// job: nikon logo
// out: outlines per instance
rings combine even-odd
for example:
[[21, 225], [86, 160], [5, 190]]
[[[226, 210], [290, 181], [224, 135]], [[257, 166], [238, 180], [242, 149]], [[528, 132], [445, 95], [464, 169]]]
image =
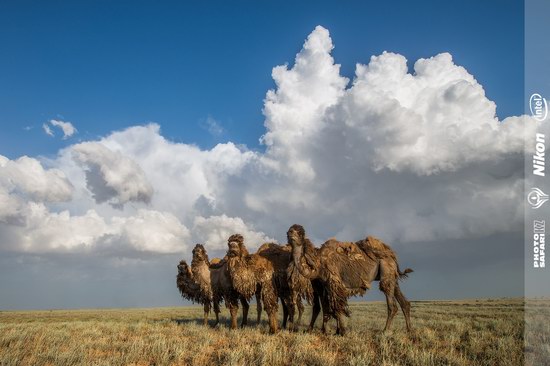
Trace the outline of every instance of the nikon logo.
[[545, 176], [545, 135], [541, 133], [537, 133], [536, 136], [535, 152], [533, 155], [533, 174], [540, 176]]

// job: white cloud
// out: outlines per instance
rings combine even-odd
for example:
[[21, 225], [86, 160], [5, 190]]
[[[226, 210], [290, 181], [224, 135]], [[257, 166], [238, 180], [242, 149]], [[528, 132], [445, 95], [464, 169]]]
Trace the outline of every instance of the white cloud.
[[192, 231], [196, 241], [205, 244], [209, 249], [216, 250], [221, 253], [227, 251], [227, 240], [233, 233], [240, 233], [244, 238], [248, 250], [255, 250], [264, 243], [276, 241], [262, 232], [255, 231], [240, 218], [236, 217], [229, 217], [224, 214], [220, 216], [212, 216], [207, 218], [200, 216], [196, 216]]
[[38, 160], [25, 156], [21, 157], [16, 160], [12, 160], [0, 155], [0, 184], [6, 191], [21, 195], [28, 199], [47, 202], [59, 202], [71, 200], [73, 190], [73, 186], [67, 179], [64, 173], [58, 169], [44, 169]]
[[[50, 122], [52, 126], [58, 127], [62, 130], [63, 134], [63, 139], [66, 139], [71, 136], [78, 131], [77, 130], [74, 126], [73, 126], [71, 122], [66, 122], [52, 119]], [[53, 136], [53, 134], [47, 125], [45, 125], [44, 129], [48, 128], [49, 129], [45, 131], [50, 135]], [[49, 130], [50, 133], [48, 133], [48, 130]]]
[[68, 252], [92, 253], [97, 252], [125, 257], [141, 253], [176, 253], [184, 250], [189, 237], [189, 230], [172, 214], [150, 210], [140, 209], [135, 215], [128, 217], [113, 217], [109, 219], [102, 217], [94, 210], [89, 210], [83, 215], [72, 215], [67, 211], [57, 212], [50, 212], [44, 204], [33, 202], [24, 205], [26, 222], [22, 225], [12, 225], [0, 222], [3, 237], [2, 246], [6, 249], [33, 253]]
[[[486, 98], [483, 88], [464, 68], [454, 64], [450, 54], [444, 53], [428, 59], [419, 59], [414, 66], [415, 74], [407, 73], [406, 59], [401, 55], [384, 52], [381, 56], [373, 57], [368, 65], [357, 64], [355, 81], [335, 109], [326, 115], [326, 120], [332, 126], [337, 125], [353, 148], [359, 148], [370, 161], [375, 171], [386, 168], [396, 171], [410, 170], [417, 174], [432, 174], [444, 171], [453, 171], [472, 163], [495, 160], [504, 154], [521, 152], [523, 148], [523, 130], [527, 123], [522, 118], [512, 117], [499, 122], [496, 116], [496, 104]], [[367, 142], [360, 147], [360, 142]]]
[[151, 203], [153, 207], [172, 212], [187, 222], [192, 223], [195, 215], [193, 208], [196, 201], [201, 197], [217, 200], [225, 189], [225, 182], [228, 176], [238, 176], [255, 156], [252, 152], [241, 149], [232, 143], [219, 144], [210, 150], [202, 150], [195, 146], [172, 142], [161, 136], [159, 124], [151, 124], [144, 126], [135, 126], [121, 131], [115, 132], [101, 140], [102, 144], [129, 157], [138, 162], [155, 190]]
[[54, 134], [50, 127], [45, 123], [41, 125], [43, 126], [42, 127], [46, 134], [53, 137], [54, 135]]
[[415, 74], [408, 74], [405, 58], [389, 52], [372, 58], [368, 65], [357, 64], [356, 76], [351, 86], [346, 89], [347, 80], [339, 74], [339, 68], [329, 54], [333, 47], [327, 30], [318, 26], [308, 38], [293, 67], [277, 66], [272, 73], [278, 88], [267, 93], [264, 109], [267, 131], [263, 139], [268, 148], [262, 159], [262, 167], [250, 175], [241, 191], [250, 214], [234, 205], [230, 207], [259, 228], [273, 227], [280, 231], [294, 222], [302, 222], [321, 239], [334, 235], [355, 239], [369, 232], [389, 240], [412, 241], [470, 237], [517, 229], [521, 226], [521, 207], [517, 204], [522, 192], [523, 135], [534, 131], [536, 125], [526, 117], [510, 117], [501, 122], [495, 117], [495, 104], [487, 99], [481, 86], [464, 68], [454, 65], [449, 54], [443, 54], [415, 63]]
[[[287, 65], [275, 67], [271, 73], [278, 89], [268, 91], [263, 111], [266, 117], [265, 125], [268, 130], [261, 140], [268, 146], [268, 153], [263, 162], [279, 170], [284, 169], [300, 178], [311, 179], [315, 176], [310, 163], [311, 157], [305, 156], [301, 149], [301, 144], [309, 139], [313, 133], [321, 127], [320, 123], [328, 108], [334, 105], [344, 94], [348, 79], [339, 75], [340, 65], [335, 64], [329, 52], [334, 48], [328, 32], [325, 28], [318, 26], [308, 37], [301, 52], [296, 56], [294, 68], [288, 69]], [[285, 164], [289, 161], [293, 161], [292, 165]]]
[[[13, 186], [6, 173], [1, 173], [0, 200], [7, 208], [0, 209], [1, 232], [0, 242], [14, 250], [36, 251], [95, 250], [122, 257], [144, 252], [168, 253], [188, 251], [195, 242], [205, 242], [210, 249], [224, 252], [228, 235], [237, 232], [243, 233], [251, 249], [272, 238], [284, 240], [287, 228], [294, 223], [302, 223], [312, 237], [321, 240], [334, 235], [347, 240], [357, 239], [369, 234], [378, 236], [389, 242], [407, 242], [469, 238], [521, 230], [522, 208], [516, 203], [522, 198], [523, 176], [523, 129], [528, 133], [536, 126], [526, 117], [511, 117], [499, 122], [495, 115], [495, 104], [487, 98], [481, 85], [463, 68], [454, 64], [450, 55], [442, 54], [415, 62], [415, 74], [408, 74], [405, 57], [389, 52], [371, 58], [369, 65], [358, 64], [353, 82], [340, 75], [340, 68], [331, 56], [332, 41], [326, 28], [317, 27], [308, 37], [292, 66], [276, 66], [272, 73], [276, 88], [267, 92], [264, 108], [266, 132], [262, 139], [267, 148], [265, 153], [252, 152], [231, 142], [217, 145], [209, 150], [167, 140], [161, 134], [159, 125], [154, 123], [113, 132], [100, 140], [73, 145], [61, 151], [58, 157], [48, 163], [64, 172], [75, 187], [71, 202], [51, 204], [66, 196], [59, 187], [50, 192], [19, 183]], [[28, 203], [22, 198], [24, 194], [36, 201]], [[0, 166], [9, 163], [5, 157]], [[140, 203], [148, 203], [146, 211]]]
[[149, 203], [153, 194], [153, 189], [147, 179], [146, 175], [140, 167], [135, 161], [119, 152], [111, 150], [100, 143], [94, 142], [86, 142], [75, 145], [71, 148], [74, 160], [86, 169], [86, 176], [87, 186], [92, 193], [97, 203], [109, 202], [111, 205], [119, 207], [129, 202], [142, 202]]
[[115, 217], [112, 221], [116, 233], [105, 240], [108, 244], [110, 241], [114, 247], [123, 243], [139, 251], [162, 253], [174, 253], [181, 252], [188, 247], [189, 231], [173, 214], [150, 210], [140, 209], [135, 215], [128, 217]]
[[15, 195], [10, 194], [8, 190], [0, 185], [0, 222], [10, 222], [13, 224], [17, 224], [21, 222], [22, 216], [21, 207], [22, 209], [22, 201]]
[[210, 116], [209, 116], [203, 121], [205, 122], [201, 122], [201, 127], [208, 131], [212, 136], [217, 137], [223, 134], [224, 130], [220, 123]]

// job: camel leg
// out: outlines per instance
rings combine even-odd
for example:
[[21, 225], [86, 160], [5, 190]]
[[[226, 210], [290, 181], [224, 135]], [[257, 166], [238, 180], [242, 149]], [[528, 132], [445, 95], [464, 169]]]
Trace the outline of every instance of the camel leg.
[[387, 318], [386, 325], [384, 331], [389, 330], [393, 319], [397, 312], [398, 312], [398, 308], [394, 294], [394, 284], [386, 286], [381, 286], [384, 293], [385, 293], [387, 305]]
[[345, 314], [341, 313], [338, 313], [336, 316], [337, 327], [336, 331], [336, 335], [340, 335], [343, 336], [346, 334], [345, 321]]
[[296, 298], [294, 296], [290, 296], [289, 299], [288, 309], [289, 317], [289, 325], [288, 329], [291, 331], [295, 331], [296, 330], [295, 323], [294, 318], [295, 320], [295, 314], [296, 308], [294, 299]]
[[208, 324], [208, 316], [210, 311], [211, 303], [208, 301], [203, 304], [204, 314], [204, 326], [207, 326]]
[[216, 319], [214, 326], [214, 327], [218, 325], [219, 323], [219, 319], [220, 309], [219, 302], [215, 300], [214, 299], [213, 306]]
[[331, 318], [332, 317], [333, 317], [338, 320], [335, 315], [334, 313], [329, 310], [329, 304], [327, 295], [325, 291], [323, 289], [323, 292], [321, 296], [321, 304], [323, 315], [323, 322], [321, 330], [325, 335], [327, 332], [327, 325]]
[[281, 299], [282, 306], [283, 310], [283, 321], [282, 328], [285, 329], [286, 329], [287, 325], [287, 321], [289, 316], [289, 307], [287, 303], [288, 302], [283, 299]]
[[241, 327], [243, 327], [247, 325], [247, 322], [249, 307], [248, 301], [243, 297], [241, 297], [240, 300], [241, 303], [243, 308], [242, 313], [243, 311], [243, 319], [242, 317]]
[[405, 297], [401, 291], [398, 284], [396, 284], [394, 292], [395, 297], [401, 308], [405, 318], [406, 326], [407, 331], [409, 332], [412, 330], [410, 322], [410, 303]]
[[309, 327], [309, 332], [313, 331], [316, 320], [321, 310], [320, 299], [320, 297], [322, 293], [322, 286], [316, 281], [312, 281], [313, 293], [313, 303], [312, 314]]
[[[327, 324], [329, 321], [331, 316], [330, 316], [328, 312], [323, 311], [322, 322], [321, 330], [323, 334], [326, 334], [327, 332]], [[338, 327], [337, 330], [338, 332]]]
[[301, 325], [302, 316], [304, 312], [305, 309], [301, 299], [298, 298], [297, 302], [296, 300], [298, 311], [298, 318], [296, 322], [296, 325]]
[[264, 307], [268, 315], [270, 331], [272, 334], [278, 331], [277, 311], [278, 305], [278, 298], [276, 294], [275, 290], [271, 283], [262, 285], [262, 298], [264, 302]]
[[255, 296], [256, 297], [257, 311], [257, 324], [260, 324], [261, 318], [262, 309], [261, 294], [261, 289], [258, 285]]
[[229, 308], [231, 317], [231, 329], [236, 329], [237, 327], [238, 304], [238, 299], [231, 299], [229, 304]]
[[309, 331], [313, 331], [316, 320], [321, 310], [320, 302], [318, 293], [314, 291], [312, 314], [309, 327], [308, 329]]

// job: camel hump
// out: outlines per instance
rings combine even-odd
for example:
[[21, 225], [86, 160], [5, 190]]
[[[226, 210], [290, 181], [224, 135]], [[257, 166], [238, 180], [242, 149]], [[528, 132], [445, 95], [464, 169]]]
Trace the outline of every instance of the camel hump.
[[210, 261], [210, 265], [209, 268], [212, 269], [217, 269], [222, 267], [225, 263], [225, 259], [214, 258]]
[[324, 247], [336, 249], [341, 246], [342, 246], [342, 242], [338, 241], [336, 238], [332, 237], [331, 237], [321, 246]]
[[367, 236], [367, 238], [356, 243], [366, 254], [371, 254], [378, 258], [391, 258], [397, 261], [395, 253], [389, 246], [377, 238], [373, 236]]
[[264, 251], [273, 250], [277, 250], [282, 249], [281, 246], [275, 243], [268, 242], [263, 244], [258, 248], [257, 252], [258, 254]]
[[284, 257], [288, 257], [291, 253], [291, 247], [287, 245], [288, 246], [284, 246], [274, 243], [265, 243], [260, 247], [256, 253], [257, 254], [263, 257], [269, 258]]

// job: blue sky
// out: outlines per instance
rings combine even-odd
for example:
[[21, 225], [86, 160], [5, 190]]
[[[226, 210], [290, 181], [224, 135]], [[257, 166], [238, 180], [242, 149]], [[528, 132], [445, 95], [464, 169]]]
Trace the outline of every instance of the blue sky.
[[[318, 246], [331, 236], [351, 242], [374, 234], [395, 248], [403, 267], [413, 267], [416, 273], [402, 285], [408, 297], [419, 299], [519, 296], [523, 293], [523, 225], [524, 137], [537, 128], [523, 115], [524, 33], [523, 1], [501, 1], [343, 2], [199, 2], [0, 1], [0, 255], [0, 308], [51, 308], [103, 306], [153, 306], [182, 304], [174, 285], [176, 264], [183, 258], [189, 260], [194, 244], [203, 242], [212, 257], [224, 257], [230, 234], [241, 233], [252, 251], [267, 241], [285, 242], [288, 226], [300, 222]], [[48, 136], [41, 126], [51, 120], [71, 122], [79, 132], [64, 139], [59, 127], [49, 124], [56, 136]], [[357, 83], [345, 83], [354, 77], [356, 64], [360, 64]], [[410, 76], [415, 62], [422, 58], [416, 75]]]
[[[138, 1], [127, 2], [87, 1], [13, 1], [0, 3], [0, 43], [3, 47], [0, 62], [0, 153], [10, 158], [26, 155], [53, 155], [64, 145], [105, 135], [114, 130], [151, 121], [160, 123], [164, 136], [175, 141], [198, 144], [202, 148], [210, 148], [216, 143], [230, 140], [253, 149], [264, 149], [257, 141], [264, 132], [262, 109], [266, 91], [274, 86], [270, 71], [275, 65], [291, 63], [304, 38], [318, 23], [329, 29], [336, 47], [333, 53], [345, 76], [352, 78], [356, 62], [368, 63], [370, 57], [386, 50], [399, 53], [407, 57], [410, 69], [417, 58], [430, 57], [441, 52], [451, 52], [456, 64], [463, 66], [484, 86], [488, 98], [496, 102], [499, 118], [522, 114], [523, 82], [523, 2], [506, 0], [502, 1], [456, 1], [392, 2], [391, 6], [372, 1], [354, 2], [199, 2], [195, 3]], [[64, 141], [46, 136], [40, 126], [52, 118], [72, 122], [80, 132], [71, 139]], [[205, 134], [204, 121], [210, 116], [224, 128], [222, 135]]]

